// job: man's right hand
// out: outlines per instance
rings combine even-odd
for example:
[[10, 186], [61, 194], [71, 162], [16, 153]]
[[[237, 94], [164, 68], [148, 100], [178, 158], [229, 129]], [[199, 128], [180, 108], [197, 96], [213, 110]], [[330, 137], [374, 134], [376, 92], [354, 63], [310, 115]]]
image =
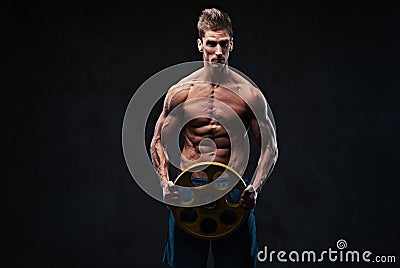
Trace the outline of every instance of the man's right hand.
[[179, 192], [177, 189], [177, 188], [172, 181], [169, 181], [163, 180], [162, 185], [163, 195], [163, 199], [166, 204], [168, 208], [170, 208], [168, 204], [169, 203], [176, 203], [178, 200], [179, 196]]

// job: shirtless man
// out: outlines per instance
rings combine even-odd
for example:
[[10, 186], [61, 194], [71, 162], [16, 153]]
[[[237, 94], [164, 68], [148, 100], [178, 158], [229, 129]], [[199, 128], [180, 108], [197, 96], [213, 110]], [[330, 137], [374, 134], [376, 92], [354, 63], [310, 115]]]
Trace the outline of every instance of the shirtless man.
[[[211, 161], [223, 163], [235, 169], [239, 174], [243, 174], [247, 160], [243, 154], [244, 142], [248, 129], [252, 132], [256, 142], [261, 148], [260, 156], [252, 187], [248, 187], [242, 192], [239, 203], [246, 209], [250, 211], [248, 219], [238, 230], [228, 237], [212, 241], [212, 251], [215, 267], [238, 267], [242, 268], [255, 267], [258, 250], [255, 232], [255, 224], [254, 209], [257, 196], [270, 173], [277, 159], [277, 148], [274, 128], [267, 113], [268, 109], [266, 101], [261, 92], [243, 77], [228, 68], [228, 57], [233, 48], [233, 33], [230, 17], [225, 13], [214, 8], [203, 10], [198, 22], [199, 38], [197, 42], [198, 48], [203, 57], [204, 67], [185, 78], [176, 85], [170, 88], [166, 96], [163, 110], [157, 122], [151, 146], [152, 160], [160, 177], [165, 199], [176, 199], [180, 193], [171, 186], [168, 170], [168, 157], [164, 147], [166, 140], [175, 135], [179, 135], [177, 126], [187, 118], [193, 118], [183, 126], [184, 147], [181, 153], [180, 169], [184, 170], [195, 162]], [[170, 215], [169, 224], [169, 235], [164, 254], [164, 260], [172, 267], [206, 267], [209, 245], [209, 241], [196, 238], [185, 233], [178, 227], [172, 215]], [[171, 112], [179, 107], [181, 112]], [[240, 127], [236, 122], [240, 117]], [[232, 110], [237, 116], [232, 117]], [[232, 150], [232, 144], [236, 149]], [[255, 191], [249, 191], [253, 187]]]

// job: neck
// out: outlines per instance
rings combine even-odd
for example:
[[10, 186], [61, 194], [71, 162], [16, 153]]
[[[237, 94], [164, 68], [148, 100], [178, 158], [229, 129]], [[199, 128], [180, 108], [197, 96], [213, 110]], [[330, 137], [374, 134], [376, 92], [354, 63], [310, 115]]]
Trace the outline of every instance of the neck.
[[214, 84], [220, 84], [223, 82], [227, 81], [229, 73], [229, 68], [227, 64], [213, 64], [208, 62], [204, 62], [204, 81], [206, 81], [210, 82]]

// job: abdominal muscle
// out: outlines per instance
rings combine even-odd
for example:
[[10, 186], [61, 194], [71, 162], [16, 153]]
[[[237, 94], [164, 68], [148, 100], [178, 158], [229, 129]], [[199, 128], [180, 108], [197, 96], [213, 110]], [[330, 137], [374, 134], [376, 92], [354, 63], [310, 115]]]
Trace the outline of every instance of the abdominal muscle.
[[[186, 118], [194, 118], [187, 123], [183, 129], [184, 143], [180, 165], [181, 171], [196, 163], [205, 162], [217, 162], [228, 165], [242, 175], [246, 167], [246, 157], [244, 142], [246, 131], [249, 125], [248, 116], [249, 111], [243, 99], [226, 87], [207, 83], [193, 83], [187, 92], [186, 101], [184, 105], [183, 112]], [[221, 124], [229, 128], [228, 132]], [[228, 110], [224, 105], [230, 107]], [[236, 120], [240, 118], [240, 123]], [[243, 126], [238, 129], [238, 125]]]
[[[180, 165], [182, 170], [183, 170], [196, 163], [205, 162], [218, 162], [229, 166], [242, 175], [246, 166], [243, 167], [245, 151], [244, 144], [244, 135], [239, 135], [235, 134], [235, 137], [230, 137], [224, 127], [214, 120], [206, 118], [199, 118], [194, 120], [193, 120], [186, 125], [183, 132], [184, 136], [184, 145]], [[231, 150], [233, 146], [234, 151]]]

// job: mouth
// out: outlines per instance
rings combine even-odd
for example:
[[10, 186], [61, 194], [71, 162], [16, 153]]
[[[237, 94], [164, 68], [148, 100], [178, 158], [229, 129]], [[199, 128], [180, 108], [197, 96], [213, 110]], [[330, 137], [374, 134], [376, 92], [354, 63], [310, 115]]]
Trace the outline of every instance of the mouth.
[[214, 63], [224, 64], [225, 62], [223, 58], [219, 58], [221, 59], [212, 59], [211, 62]]

